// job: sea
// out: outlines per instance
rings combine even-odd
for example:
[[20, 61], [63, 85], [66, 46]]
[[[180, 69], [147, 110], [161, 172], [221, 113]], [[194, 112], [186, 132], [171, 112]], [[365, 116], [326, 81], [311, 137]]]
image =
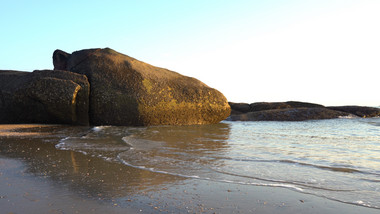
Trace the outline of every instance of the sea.
[[219, 124], [207, 125], [177, 126], [126, 127], [114, 126], [103, 126], [89, 127], [77, 134], [71, 134], [62, 138], [54, 144], [57, 150], [65, 150], [78, 152], [84, 155], [99, 158], [106, 162], [116, 162], [141, 171], [158, 174], [175, 176], [183, 179], [204, 180], [212, 182], [253, 186], [265, 186], [277, 188], [284, 188], [304, 194], [309, 194], [338, 202], [373, 208], [380, 209], [380, 118], [341, 118], [337, 119], [292, 122], [261, 121], [249, 122], [237, 122], [223, 121]]

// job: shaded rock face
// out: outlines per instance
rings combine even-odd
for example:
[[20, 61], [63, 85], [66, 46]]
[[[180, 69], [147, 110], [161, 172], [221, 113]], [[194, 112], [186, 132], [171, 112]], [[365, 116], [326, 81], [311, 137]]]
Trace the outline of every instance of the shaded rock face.
[[297, 108], [308, 107], [306, 108], [317, 107], [324, 107], [324, 106], [317, 104], [310, 103], [304, 102], [293, 101], [290, 101], [286, 102], [259, 102], [250, 104], [244, 103], [237, 103], [229, 102], [230, 105], [232, 110], [232, 113], [237, 114], [252, 112], [259, 111], [269, 110], [280, 109]]
[[380, 108], [369, 107], [359, 106], [335, 106], [331, 107], [326, 107], [332, 110], [340, 111], [345, 112], [361, 117], [380, 117]]
[[[340, 109], [327, 108], [322, 105], [310, 103], [294, 101], [290, 101], [286, 102], [262, 102], [249, 104], [243, 103], [229, 103], [231, 107], [232, 112], [228, 120], [233, 121], [300, 121], [307, 120], [326, 119], [330, 119], [342, 117], [353, 116], [358, 115], [351, 111]], [[369, 107], [362, 107], [363, 109]]]
[[89, 84], [85, 76], [65, 71], [39, 70], [32, 72], [10, 71], [0, 71], [0, 123], [39, 123], [89, 125], [89, 120], [88, 114], [89, 106]]
[[250, 104], [244, 103], [237, 103], [229, 102], [229, 104], [231, 108], [231, 115], [247, 113], [251, 111], [251, 109]]
[[250, 104], [251, 111], [259, 111], [277, 109], [297, 108], [308, 108], [321, 107], [325, 107], [323, 106], [318, 104], [303, 102], [293, 101], [289, 101], [287, 102], [264, 102], [254, 103]]
[[329, 119], [336, 118], [344, 116], [348, 116], [351, 114], [344, 112], [336, 111], [321, 107], [312, 107], [310, 108], [293, 108], [281, 109], [267, 110], [251, 112], [243, 114], [233, 115], [230, 116], [229, 120], [234, 121], [301, 121], [308, 120], [325, 119]]
[[71, 54], [58, 50], [53, 53], [53, 60], [55, 69], [62, 69], [87, 76], [90, 83], [91, 90], [90, 99], [90, 123], [96, 125], [162, 125], [169, 124], [173, 125], [206, 124], [216, 123], [228, 117], [230, 113], [230, 107], [224, 95], [218, 91], [209, 87], [203, 83], [196, 79], [184, 76], [172, 71], [166, 69], [155, 67], [107, 48], [105, 49], [91, 49], [78, 51]]

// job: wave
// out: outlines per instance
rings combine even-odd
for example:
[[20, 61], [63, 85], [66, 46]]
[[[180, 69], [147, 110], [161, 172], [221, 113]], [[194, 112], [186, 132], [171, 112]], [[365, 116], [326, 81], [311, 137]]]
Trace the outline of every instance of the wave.
[[231, 183], [245, 185], [264, 186], [275, 187], [279, 187], [291, 189], [301, 192], [305, 191], [301, 188], [294, 185], [283, 183], [264, 183], [248, 182], [236, 181], [221, 179], [215, 179], [208, 177], [203, 177], [199, 175], [187, 175], [179, 173], [175, 173], [166, 171], [159, 170], [152, 168], [148, 168], [144, 166], [137, 166], [129, 163], [119, 156], [118, 155], [118, 160], [125, 165], [131, 167], [156, 173], [164, 174], [169, 175], [185, 178], [197, 179], [224, 183]]
[[106, 129], [112, 126], [98, 126], [92, 128], [85, 134], [81, 136], [75, 137], [66, 137], [60, 140], [55, 146], [56, 149], [62, 150], [66, 150], [78, 152], [92, 157], [96, 157], [101, 158], [107, 161], [117, 161], [115, 157], [119, 153], [130, 149], [130, 147], [121, 142], [118, 138], [111, 135], [107, 135], [102, 132]]
[[367, 181], [376, 183], [380, 183], [380, 180], [376, 179], [367, 179], [363, 178], [360, 180]]
[[351, 168], [345, 167], [341, 167], [327, 166], [311, 164], [300, 162], [298, 162], [290, 160], [278, 160], [278, 162], [286, 163], [295, 164], [306, 166], [308, 166], [325, 170], [335, 171], [338, 172], [351, 173], [355, 173], [372, 174], [367, 172], [366, 172]]
[[360, 117], [353, 114], [350, 114], [346, 116], [338, 116], [339, 119], [355, 119]]
[[[380, 122], [372, 121], [368, 121], [367, 124], [375, 126], [380, 126]], [[379, 116], [379, 118], [380, 118], [380, 117]]]
[[356, 191], [351, 189], [341, 190], [319, 187], [312, 186], [297, 182], [293, 182], [278, 180], [268, 179], [264, 179], [257, 177], [248, 176], [244, 176], [232, 173], [215, 170], [215, 172], [232, 176], [241, 177], [245, 177], [257, 180], [263, 181], [265, 182], [254, 182], [238, 181], [230, 179], [217, 179], [209, 177], [205, 177], [200, 175], [188, 175], [180, 173], [168, 172], [169, 171], [158, 170], [154, 168], [148, 168], [144, 166], [137, 166], [130, 163], [125, 160], [120, 156], [118, 156], [118, 160], [125, 165], [142, 170], [151, 172], [180, 177], [187, 179], [195, 179], [215, 182], [232, 184], [256, 186], [269, 187], [283, 188], [307, 194], [309, 194], [335, 201], [347, 204], [366, 207], [370, 208], [379, 209], [380, 207], [373, 205], [369, 202], [365, 202], [362, 200], [353, 201], [349, 201], [343, 200], [328, 196], [325, 194], [319, 194], [314, 191], [317, 189], [322, 191], [333, 192], [350, 192], [354, 193]]
[[259, 159], [239, 158], [232, 158], [224, 157], [223, 159], [229, 160], [232, 161], [253, 162], [274, 163], [295, 164], [297, 165], [310, 167], [337, 172], [350, 173], [356, 173], [380, 176], [380, 173], [374, 172], [365, 171], [357, 169], [351, 168], [353, 167], [341, 166], [328, 166], [313, 164], [301, 162], [290, 160], [271, 160]]
[[102, 131], [107, 128], [110, 128], [112, 126], [96, 126], [92, 128], [91, 131], [97, 132]]
[[141, 150], [148, 151], [157, 148], [162, 148], [165, 143], [160, 141], [156, 141], [143, 139], [137, 138], [133, 135], [128, 136], [122, 137], [122, 141], [132, 149], [137, 150]]
[[[273, 182], [283, 184], [295, 186], [300, 186], [313, 189], [317, 189], [324, 190], [340, 192], [344, 192], [355, 191], [351, 189], [347, 190], [342, 190], [327, 188], [320, 187], [309, 185], [305, 184], [307, 183], [295, 182], [280, 180], [268, 179], [252, 176], [242, 175], [229, 172], [227, 172], [213, 169], [215, 170], [213, 171], [220, 173], [233, 176], [240, 177], [248, 178], [258, 180], [270, 182]], [[303, 189], [302, 190], [303, 192]]]
[[[312, 167], [319, 169], [345, 173], [353, 173], [368, 174], [373, 175], [380, 176], [379, 173], [360, 170], [352, 167], [342, 166], [330, 166], [320, 165], [308, 163], [300, 162], [292, 160], [266, 160], [262, 159], [240, 158], [231, 158], [223, 156], [224, 157], [212, 156], [204, 156], [203, 159], [216, 160], [242, 161], [245, 162], [260, 162], [273, 163], [296, 164], [302, 166]], [[164, 142], [146, 140], [142, 139], [137, 139], [132, 136], [127, 136], [122, 138], [127, 145], [131, 146], [131, 149], [142, 150], [146, 151], [151, 150], [155, 148], [164, 148]]]
[[[180, 177], [187, 179], [195, 179], [215, 182], [224, 183], [243, 185], [259, 186], [266, 187], [273, 187], [289, 189], [295, 191], [307, 194], [309, 194], [335, 201], [347, 204], [377, 209], [380, 209], [380, 207], [364, 201], [363, 200], [351, 201], [340, 199], [331, 196], [330, 197], [330, 192], [350, 192], [354, 194], [357, 190], [349, 189], [334, 189], [314, 186], [305, 184], [305, 183], [285, 181], [281, 180], [269, 179], [265, 179], [257, 177], [241, 175], [222, 171], [213, 169], [215, 172], [231, 176], [238, 177], [244, 177], [265, 182], [252, 182], [242, 181], [230, 179], [216, 179], [211, 177], [207, 177], [199, 175], [188, 175], [184, 174], [160, 170], [150, 167], [140, 166], [134, 165], [128, 162], [118, 155], [117, 159], [123, 164], [135, 168], [151, 172]], [[316, 190], [327, 191], [329, 193], [325, 194], [317, 193]]]
[[[380, 171], [355, 162], [345, 162], [333, 158], [315, 159], [306, 155], [302, 156], [303, 150], [291, 154], [285, 153], [294, 150], [277, 150], [280, 145], [293, 146], [297, 149], [309, 148], [314, 149], [319, 149], [327, 143], [336, 143], [340, 146], [347, 142], [370, 142], [375, 145], [378, 138], [366, 135], [353, 137], [335, 132], [325, 134], [325, 128], [320, 132], [304, 133], [304, 127], [297, 132], [289, 132], [290, 128], [281, 125], [278, 132], [272, 130], [272, 124], [269, 131], [256, 124], [252, 124], [242, 127], [238, 126], [232, 129], [231, 134], [222, 140], [223, 144], [213, 142], [214, 138], [209, 136], [220, 135], [212, 130], [209, 132], [202, 130], [201, 134], [195, 130], [181, 127], [173, 130], [169, 127], [142, 128], [102, 126], [91, 127], [84, 136], [63, 138], [56, 146], [57, 149], [74, 151], [111, 161], [117, 162], [137, 169], [189, 179], [196, 179], [233, 184], [287, 188], [296, 191], [327, 198], [333, 200], [363, 206], [374, 207], [380, 205], [370, 197], [376, 198], [378, 194], [373, 189], [379, 182]], [[306, 123], [313, 128], [317, 125], [325, 127], [327, 121], [316, 123]], [[357, 121], [345, 120], [340, 120], [351, 127]], [[378, 124], [378, 119], [372, 120], [357, 120]], [[329, 121], [334, 128], [341, 125], [335, 121]], [[194, 132], [191, 139], [187, 138], [189, 132]], [[261, 142], [268, 143], [268, 147], [262, 146]], [[366, 201], [372, 201], [374, 205], [372, 206]], [[258, 151], [250, 150], [259, 147]], [[373, 151], [366, 147], [366, 151]], [[322, 155], [329, 155], [329, 153], [322, 153]], [[355, 197], [356, 193], [362, 197]], [[273, 170], [268, 168], [273, 166]], [[363, 193], [358, 191], [368, 191]]]

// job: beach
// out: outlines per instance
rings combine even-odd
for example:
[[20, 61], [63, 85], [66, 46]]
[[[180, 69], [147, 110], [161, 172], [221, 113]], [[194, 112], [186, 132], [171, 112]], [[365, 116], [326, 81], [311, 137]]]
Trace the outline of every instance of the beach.
[[[0, 206], [3, 213], [171, 213], [316, 213], [379, 213], [378, 209], [370, 208], [341, 202], [295, 191], [287, 188], [271, 186], [258, 186], [220, 180], [214, 180], [188, 176], [179, 176], [172, 173], [160, 173], [156, 171], [133, 167], [107, 158], [99, 152], [94, 155], [77, 151], [57, 149], [56, 144], [69, 134], [75, 136], [88, 132], [88, 127], [73, 127], [49, 125], [0, 125]], [[106, 151], [111, 153], [120, 151], [116, 149]]]

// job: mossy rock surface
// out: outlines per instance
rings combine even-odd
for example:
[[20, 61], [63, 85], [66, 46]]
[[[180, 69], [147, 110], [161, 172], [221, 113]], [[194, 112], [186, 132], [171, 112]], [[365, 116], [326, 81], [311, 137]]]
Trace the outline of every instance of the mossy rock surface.
[[170, 70], [156, 67], [115, 51], [106, 47], [105, 49], [90, 49], [78, 51], [69, 54], [57, 49], [53, 55], [55, 69], [64, 69], [76, 73], [86, 75], [90, 83], [91, 90], [90, 97], [90, 122], [94, 125], [176, 125], [207, 124], [216, 123], [228, 117], [230, 113], [230, 107], [224, 95], [218, 91], [209, 87], [197, 79], [185, 76]]

